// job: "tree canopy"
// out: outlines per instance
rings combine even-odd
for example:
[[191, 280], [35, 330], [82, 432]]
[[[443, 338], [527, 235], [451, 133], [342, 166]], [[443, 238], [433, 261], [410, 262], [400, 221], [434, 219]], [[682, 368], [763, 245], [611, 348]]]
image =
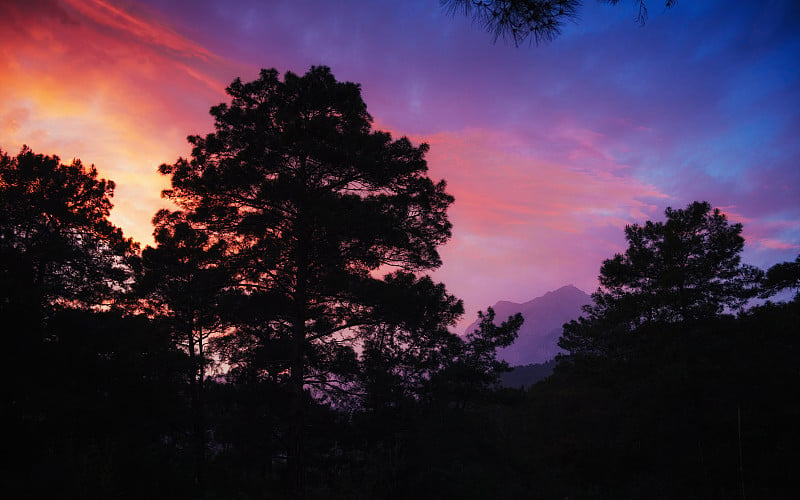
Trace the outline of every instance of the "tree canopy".
[[716, 317], [724, 311], [737, 309], [758, 293], [760, 272], [753, 267], [741, 264], [740, 255], [744, 246], [741, 224], [730, 224], [723, 213], [706, 202], [695, 202], [682, 209], [666, 208], [664, 222], [647, 221], [644, 225], [632, 224], [624, 228], [628, 247], [625, 252], [603, 262], [599, 275], [600, 287], [592, 296], [594, 304], [584, 307], [585, 316], [566, 324], [559, 346], [573, 354], [606, 354], [619, 341], [624, 341], [630, 332], [644, 325], [690, 322]]
[[195, 481], [201, 486], [204, 482], [206, 432], [204, 420], [204, 384], [206, 373], [209, 337], [213, 334], [220, 334], [228, 324], [221, 304], [229, 279], [229, 271], [223, 263], [226, 245], [224, 240], [211, 240], [208, 234], [191, 226], [182, 211], [159, 210], [153, 220], [156, 247], [146, 247], [142, 253], [142, 266], [136, 289], [139, 307], [151, 314], [170, 332], [173, 342], [188, 354], [189, 360], [188, 372], [195, 459]]
[[220, 333], [225, 327], [225, 321], [221, 314], [220, 308], [223, 292], [230, 283], [229, 269], [223, 264], [226, 246], [224, 241], [211, 241], [208, 234], [195, 228], [187, 221], [184, 213], [177, 211], [160, 210], [153, 219], [156, 247], [147, 246], [142, 253], [142, 263], [135, 290], [139, 300], [137, 307], [162, 321], [171, 331], [176, 343], [186, 349], [190, 357], [202, 358], [206, 339], [213, 333]]
[[19, 307], [24, 300], [30, 307], [39, 309], [55, 305], [86, 307], [107, 303], [125, 289], [130, 272], [129, 261], [135, 255], [136, 245], [108, 220], [115, 183], [99, 178], [95, 166], [87, 167], [77, 160], [68, 165], [62, 164], [57, 156], [44, 156], [25, 147], [14, 157], [0, 151], [0, 273], [4, 308], [13, 300]]
[[795, 290], [797, 298], [800, 291], [800, 254], [793, 262], [783, 262], [774, 265], [767, 270], [764, 282], [764, 289], [762, 293], [762, 297], [766, 298], [776, 294], [783, 290], [790, 289]]
[[426, 145], [414, 146], [405, 137], [394, 141], [387, 132], [371, 131], [371, 120], [357, 84], [337, 82], [327, 67], [314, 67], [302, 77], [288, 71], [281, 80], [276, 70], [262, 70], [258, 79], [247, 84], [237, 79], [226, 89], [232, 101], [211, 108], [216, 130], [204, 137], [191, 135], [192, 157], [159, 167], [162, 173], [171, 176], [172, 187], [163, 194], [184, 209], [188, 220], [207, 231], [211, 239], [228, 242], [228, 259], [236, 264], [238, 285], [250, 293], [282, 306], [260, 320], [269, 332], [289, 340], [290, 385], [295, 425], [289, 455], [296, 488], [301, 488], [303, 393], [309, 366], [325, 366], [328, 356], [342, 356], [349, 330], [374, 321], [376, 289], [389, 284], [374, 275], [385, 269], [395, 268], [412, 273], [436, 268], [442, 263], [436, 248], [450, 237], [450, 223], [445, 212], [454, 199], [446, 193], [444, 181], [434, 182], [427, 176]]

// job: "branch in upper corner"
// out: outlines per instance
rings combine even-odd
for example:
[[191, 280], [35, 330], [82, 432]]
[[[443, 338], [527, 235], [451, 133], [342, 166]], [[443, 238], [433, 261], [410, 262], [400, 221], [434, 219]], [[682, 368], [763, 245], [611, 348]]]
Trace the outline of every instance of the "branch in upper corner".
[[451, 15], [462, 14], [469, 16], [492, 34], [495, 42], [500, 38], [513, 40], [515, 47], [526, 41], [532, 41], [538, 45], [540, 42], [553, 40], [560, 32], [565, 20], [577, 18], [577, 9], [581, 6], [581, 0], [441, 0], [442, 4]]
[[[565, 21], [577, 19], [582, 0], [439, 0], [450, 15], [465, 15], [470, 17], [484, 29], [492, 34], [494, 43], [500, 38], [513, 41], [515, 47], [526, 41], [537, 44], [551, 41], [560, 34]], [[642, 26], [646, 23], [648, 15], [646, 0], [633, 0], [639, 9], [635, 21]], [[675, 5], [677, 0], [664, 0], [667, 9]], [[599, 0], [612, 5], [617, 5], [621, 0]]]

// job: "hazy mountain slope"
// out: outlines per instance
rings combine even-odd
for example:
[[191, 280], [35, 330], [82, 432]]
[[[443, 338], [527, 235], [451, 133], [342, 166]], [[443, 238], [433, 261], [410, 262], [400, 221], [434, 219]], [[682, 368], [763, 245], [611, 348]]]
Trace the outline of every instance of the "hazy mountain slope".
[[[525, 320], [517, 340], [512, 346], [499, 350], [499, 357], [509, 362], [512, 366], [542, 363], [555, 357], [560, 351], [557, 346], [563, 324], [580, 316], [582, 306], [591, 302], [591, 297], [571, 284], [521, 304], [507, 301], [501, 301], [492, 306], [496, 313], [495, 322], [504, 321], [508, 316], [521, 312]], [[470, 333], [479, 325], [477, 320], [465, 330]]]

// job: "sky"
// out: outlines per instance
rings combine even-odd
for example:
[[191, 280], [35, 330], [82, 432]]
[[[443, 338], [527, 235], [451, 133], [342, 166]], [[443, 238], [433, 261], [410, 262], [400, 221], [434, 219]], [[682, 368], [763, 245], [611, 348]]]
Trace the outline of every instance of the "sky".
[[800, 2], [793, 0], [740, 1], [686, 0], [666, 10], [661, 0], [649, 0], [649, 19], [643, 27], [634, 22], [638, 11], [632, 0], [613, 6], [586, 0], [577, 21], [568, 23], [555, 41], [539, 45], [498, 42], [466, 17], [449, 15], [436, 0], [227, 0], [0, 0], [0, 149], [14, 155], [25, 143], [36, 152], [96, 165], [101, 176], [117, 183], [111, 220], [144, 246], [152, 243], [151, 216], [169, 204], [159, 197], [169, 180], [157, 174], [157, 167], [191, 153], [185, 136], [213, 131], [208, 108], [226, 100], [225, 87], [236, 78], [253, 81], [262, 67], [303, 74], [313, 65], [328, 65], [338, 80], [358, 82], [376, 128], [432, 146], [427, 156], [430, 177], [445, 180], [456, 201], [449, 211], [454, 237], [440, 249], [444, 265], [432, 274], [465, 303], [467, 325], [478, 311], [500, 300], [523, 302], [570, 283], [593, 292], [602, 261], [625, 249], [624, 225], [662, 219], [665, 207], [682, 208], [696, 200], [707, 200], [745, 228], [745, 262], [762, 267], [793, 259], [800, 253]]

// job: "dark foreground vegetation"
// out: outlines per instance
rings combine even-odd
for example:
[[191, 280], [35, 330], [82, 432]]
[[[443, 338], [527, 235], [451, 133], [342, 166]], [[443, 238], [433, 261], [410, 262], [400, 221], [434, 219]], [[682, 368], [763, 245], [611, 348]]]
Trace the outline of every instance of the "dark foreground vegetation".
[[499, 389], [499, 377], [509, 367], [496, 359], [496, 349], [512, 344], [523, 319], [518, 315], [497, 323], [490, 308], [474, 332], [462, 338], [448, 331], [463, 312], [462, 303], [423, 273], [441, 264], [436, 248], [451, 235], [446, 210], [453, 198], [426, 176], [426, 148], [372, 129], [357, 85], [336, 82], [325, 67], [301, 76], [265, 71], [256, 82], [231, 84], [231, 103], [212, 108], [217, 130], [205, 137], [191, 137], [193, 156], [159, 168], [173, 182], [166, 194], [179, 209], [154, 216], [155, 246], [141, 250], [108, 221], [114, 185], [77, 161], [69, 165], [23, 148], [17, 156], [0, 155], [0, 320], [5, 346], [1, 413], [6, 465], [0, 473], [3, 490], [15, 498], [388, 498], [792, 498], [800, 488], [795, 473], [800, 460], [800, 299], [747, 307], [753, 300], [800, 287], [800, 258], [763, 271], [740, 264], [743, 230], [705, 202], [666, 212], [666, 221], [626, 227], [629, 249], [602, 264], [599, 288], [583, 318], [566, 324], [560, 344], [569, 354], [559, 358], [552, 376], [528, 389]]

